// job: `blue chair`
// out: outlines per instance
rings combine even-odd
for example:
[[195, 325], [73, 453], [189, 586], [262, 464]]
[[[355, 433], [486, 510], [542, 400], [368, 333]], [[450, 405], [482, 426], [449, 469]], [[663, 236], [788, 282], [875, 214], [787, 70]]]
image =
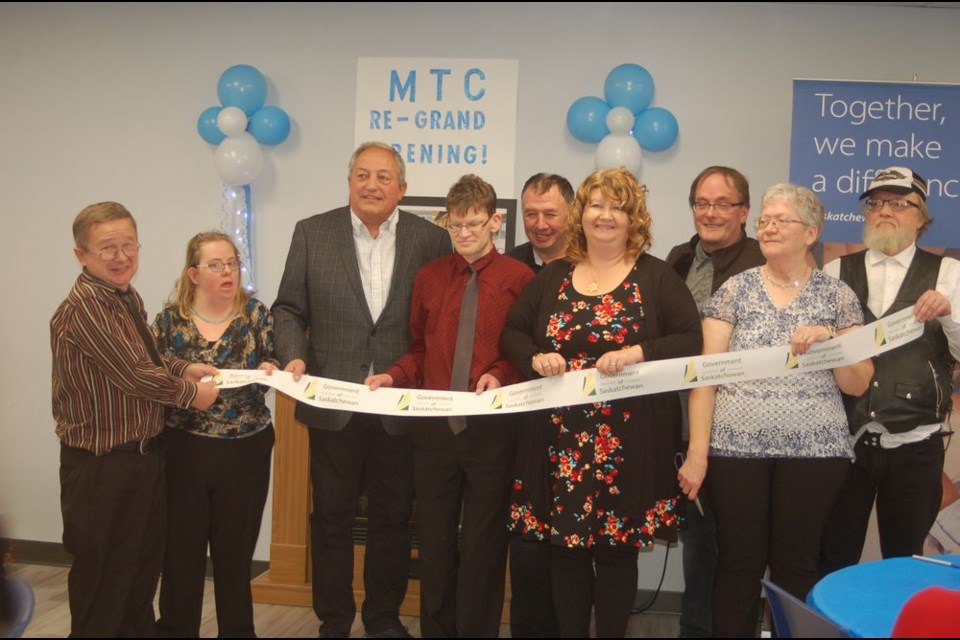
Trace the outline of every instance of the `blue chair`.
[[770, 609], [777, 634], [779, 638], [848, 638], [852, 635], [849, 630], [833, 622], [805, 603], [778, 586], [766, 579], [761, 580]]
[[0, 620], [0, 637], [7, 638], [18, 638], [22, 636], [33, 616], [35, 600], [33, 591], [30, 585], [23, 580], [10, 577], [4, 578], [0, 575], [0, 587], [3, 597], [7, 598], [7, 610], [10, 614], [8, 621]]

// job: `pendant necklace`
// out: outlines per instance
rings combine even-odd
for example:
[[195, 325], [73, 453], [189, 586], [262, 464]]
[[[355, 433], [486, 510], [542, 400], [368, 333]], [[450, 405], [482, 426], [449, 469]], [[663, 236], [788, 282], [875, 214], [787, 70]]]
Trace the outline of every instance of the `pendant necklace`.
[[795, 288], [800, 286], [801, 282], [805, 281], [811, 272], [809, 266], [801, 277], [787, 283], [781, 283], [770, 276], [768, 268], [765, 266], [760, 269], [765, 279], [773, 286], [783, 289]]
[[218, 325], [222, 324], [234, 318], [236, 314], [235, 312], [231, 311], [225, 316], [221, 319], [217, 320], [210, 319], [200, 314], [196, 309], [197, 308], [191, 306], [190, 309], [192, 315], [200, 320], [209, 324]]

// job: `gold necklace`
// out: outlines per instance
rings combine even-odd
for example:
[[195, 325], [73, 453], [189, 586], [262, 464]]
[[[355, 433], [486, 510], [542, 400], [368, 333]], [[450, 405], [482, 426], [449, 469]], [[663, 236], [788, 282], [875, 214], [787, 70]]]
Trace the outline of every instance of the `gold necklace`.
[[217, 325], [222, 324], [228, 321], [233, 319], [236, 315], [235, 311], [230, 311], [227, 315], [222, 318], [218, 320], [209, 319], [202, 315], [197, 311], [195, 307], [191, 306], [190, 309], [192, 315], [200, 320], [209, 324]]
[[799, 287], [802, 282], [805, 281], [812, 271], [809, 265], [801, 277], [787, 283], [782, 283], [774, 279], [770, 276], [768, 267], [766, 265], [761, 268], [762, 274], [767, 281], [774, 286], [783, 289], [787, 289]]

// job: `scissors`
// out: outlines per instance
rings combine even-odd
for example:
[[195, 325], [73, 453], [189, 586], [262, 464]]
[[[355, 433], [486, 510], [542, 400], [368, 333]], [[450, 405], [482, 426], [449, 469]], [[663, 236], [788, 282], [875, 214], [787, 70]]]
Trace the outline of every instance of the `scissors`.
[[[674, 460], [677, 471], [681, 468], [685, 461], [685, 454], [681, 452], [676, 452]], [[705, 517], [704, 511], [701, 503], [699, 497], [692, 499], [701, 517]]]

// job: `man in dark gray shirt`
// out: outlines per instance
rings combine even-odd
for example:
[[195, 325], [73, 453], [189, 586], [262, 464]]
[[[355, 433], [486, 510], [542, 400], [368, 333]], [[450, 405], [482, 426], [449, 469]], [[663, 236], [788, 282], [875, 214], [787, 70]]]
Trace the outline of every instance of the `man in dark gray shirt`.
[[[745, 226], [750, 206], [749, 184], [745, 176], [735, 169], [721, 166], [712, 166], [703, 170], [691, 184], [688, 202], [692, 210], [696, 234], [686, 243], [673, 247], [666, 260], [685, 280], [698, 307], [702, 308], [713, 293], [730, 277], [750, 268], [765, 263], [757, 241], [746, 236]], [[698, 506], [688, 505], [686, 528], [679, 533], [683, 546], [683, 567], [685, 584], [680, 622], [680, 637], [711, 637], [711, 630], [713, 578], [717, 560], [716, 529], [714, 516], [704, 493], [700, 493]], [[684, 422], [684, 439], [687, 439], [686, 401], [689, 394], [683, 392]]]

